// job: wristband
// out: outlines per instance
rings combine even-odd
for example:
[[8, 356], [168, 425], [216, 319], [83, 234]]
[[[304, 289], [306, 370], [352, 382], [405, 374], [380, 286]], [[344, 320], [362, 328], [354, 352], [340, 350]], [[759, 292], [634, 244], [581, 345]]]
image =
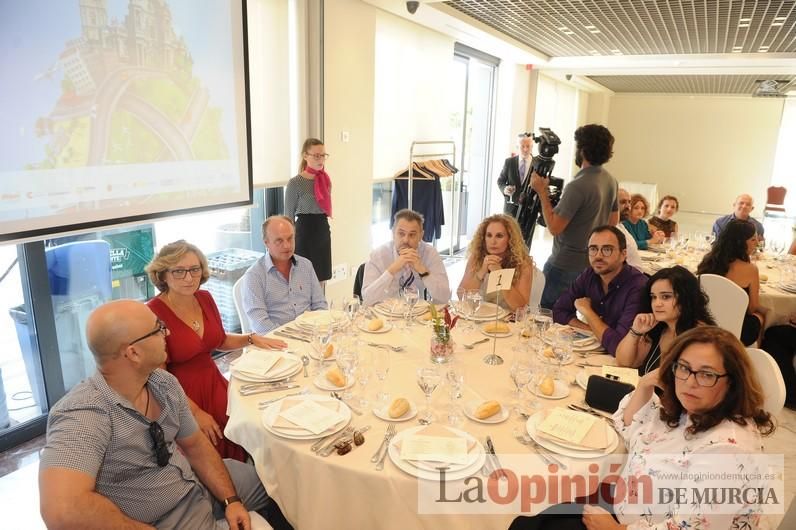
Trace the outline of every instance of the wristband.
[[249, 345], [254, 345], [253, 337], [255, 333], [254, 332], [247, 334], [247, 341]]
[[643, 335], [643, 333], [638, 332], [634, 329], [631, 327], [629, 330], [631, 334], [632, 334], [637, 337], [642, 337]]
[[235, 495], [225, 498], [224, 501], [224, 506], [225, 508], [234, 503], [242, 503], [242, 501], [239, 496]]
[[421, 278], [425, 278], [425, 277], [429, 276], [430, 272], [428, 271], [427, 271], [423, 273], [419, 273], [419, 277]]

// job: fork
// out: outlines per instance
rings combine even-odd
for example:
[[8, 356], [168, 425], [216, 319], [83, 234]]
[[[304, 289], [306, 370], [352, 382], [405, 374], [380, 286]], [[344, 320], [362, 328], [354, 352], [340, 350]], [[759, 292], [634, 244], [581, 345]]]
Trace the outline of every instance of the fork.
[[[390, 437], [390, 438], [386, 440], [386, 445], [382, 454], [380, 458], [376, 464], [375, 469], [379, 471], [383, 470], [385, 460], [389, 452], [389, 444], [392, 439], [395, 435], [395, 431]], [[395, 423], [390, 425], [394, 427]]]
[[479, 340], [469, 344], [463, 343], [462, 346], [467, 349], [474, 349], [475, 346], [486, 342], [490, 340], [490, 338], [485, 338], [480, 340]]
[[374, 463], [378, 462], [382, 450], [385, 446], [391, 437], [395, 434], [396, 428], [394, 423], [390, 423], [386, 431], [383, 439], [381, 444], [377, 450], [371, 458], [371, 462]]
[[513, 434], [517, 441], [524, 445], [535, 447], [537, 453], [543, 461], [549, 465], [555, 464], [561, 469], [566, 470], [567, 466], [561, 461], [554, 457], [549, 453], [545, 451], [539, 444], [528, 435], [514, 429]]
[[345, 401], [339, 393], [335, 391], [333, 391], [329, 394], [336, 399], [337, 399], [348, 406], [351, 411], [358, 415], [362, 415], [362, 411]]
[[342, 433], [349, 434], [353, 431], [353, 427], [349, 426], [339, 433], [334, 433], [322, 438], [316, 442], [311, 445], [310, 450], [313, 452], [318, 452], [325, 443], [331, 439], [336, 437]]
[[391, 345], [378, 343], [368, 342], [367, 344], [372, 347], [377, 347], [386, 348], [391, 350], [394, 352], [401, 352], [405, 350], [404, 346], [393, 346]]

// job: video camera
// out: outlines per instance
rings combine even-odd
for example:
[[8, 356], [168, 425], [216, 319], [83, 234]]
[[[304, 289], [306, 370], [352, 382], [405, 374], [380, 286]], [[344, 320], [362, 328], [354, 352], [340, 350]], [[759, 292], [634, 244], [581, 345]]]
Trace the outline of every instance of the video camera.
[[[548, 180], [549, 196], [552, 206], [557, 205], [563, 191], [564, 181], [551, 175], [556, 164], [552, 157], [559, 152], [560, 138], [549, 128], [539, 127], [540, 135], [529, 134], [538, 145], [538, 155], [532, 158], [531, 171]], [[522, 231], [526, 245], [530, 248], [536, 223], [546, 227], [541, 211], [541, 206], [538, 195], [530, 186], [530, 178], [528, 178], [520, 192], [517, 211], [515, 216]], [[528, 132], [523, 135], [528, 136]]]

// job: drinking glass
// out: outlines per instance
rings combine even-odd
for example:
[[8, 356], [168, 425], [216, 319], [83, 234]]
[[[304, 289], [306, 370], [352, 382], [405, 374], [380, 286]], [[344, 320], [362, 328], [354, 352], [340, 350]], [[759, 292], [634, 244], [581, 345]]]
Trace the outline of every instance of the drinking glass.
[[528, 318], [529, 312], [527, 306], [521, 306], [514, 311], [514, 325], [513, 323], [514, 330], [517, 334], [518, 338], [518, 343], [522, 345], [523, 339], [523, 332], [525, 332], [527, 328]]
[[361, 303], [358, 297], [354, 297], [348, 301], [344, 307], [346, 314], [351, 330], [354, 335], [359, 335], [359, 329], [357, 325], [357, 318], [361, 312]]
[[365, 350], [359, 350], [358, 366], [356, 370], [356, 380], [360, 387], [360, 393], [359, 402], [360, 408], [366, 408], [369, 404], [367, 393], [367, 387], [373, 370], [372, 361], [372, 355]]
[[417, 368], [417, 382], [421, 390], [425, 396], [425, 409], [419, 419], [419, 423], [426, 425], [430, 424], [436, 419], [431, 407], [431, 395], [440, 383], [442, 378], [437, 368], [429, 367]]
[[513, 185], [508, 185], [504, 188], [507, 193], [508, 193], [507, 198], [507, 204], [516, 204], [513, 199], [513, 195], [515, 191], [516, 187]]
[[316, 370], [319, 374], [323, 370], [325, 359], [323, 354], [328, 344], [332, 342], [333, 330], [331, 325], [325, 324], [317, 324], [313, 326], [313, 331], [311, 341], [311, 345], [316, 354], [318, 362], [316, 366]]
[[390, 353], [387, 349], [377, 348], [372, 351], [372, 361], [373, 371], [379, 381], [379, 391], [376, 397], [377, 402], [381, 404], [386, 404], [389, 395], [385, 391], [385, 383], [390, 367]]
[[521, 418], [524, 411], [522, 405], [522, 391], [532, 380], [533, 370], [531, 361], [529, 357], [521, 352], [516, 352], [514, 359], [510, 368], [510, 375], [515, 386], [515, 403], [514, 410]]
[[450, 403], [447, 420], [450, 425], [455, 427], [464, 420], [463, 419], [459, 402], [461, 398], [465, 379], [465, 368], [463, 363], [459, 361], [453, 360], [446, 365], [444, 369], [450, 399]]
[[469, 324], [468, 329], [472, 331], [476, 329], [474, 318], [481, 306], [482, 298], [479, 290], [469, 290], [465, 292], [466, 303], [465, 307], [468, 313]]
[[571, 329], [560, 329], [555, 339], [553, 350], [554, 357], [558, 364], [556, 375], [556, 379], [561, 379], [561, 371], [563, 363], [571, 358], [573, 351], [573, 335]]
[[[346, 379], [347, 385], [351, 383], [354, 377], [354, 373], [357, 369], [358, 363], [358, 356], [356, 352], [348, 348], [341, 348], [336, 357], [337, 365], [344, 374]], [[346, 400], [350, 399], [352, 395], [350, 388], [343, 390], [342, 398]]]
[[407, 306], [406, 317], [407, 324], [407, 328], [412, 326], [413, 312], [415, 305], [419, 299], [419, 291], [417, 287], [413, 285], [410, 285], [403, 288], [402, 295]]
[[543, 339], [545, 338], [547, 332], [552, 325], [553, 321], [552, 310], [544, 308], [539, 308], [534, 315], [534, 322], [536, 326], [538, 331], [538, 335]]

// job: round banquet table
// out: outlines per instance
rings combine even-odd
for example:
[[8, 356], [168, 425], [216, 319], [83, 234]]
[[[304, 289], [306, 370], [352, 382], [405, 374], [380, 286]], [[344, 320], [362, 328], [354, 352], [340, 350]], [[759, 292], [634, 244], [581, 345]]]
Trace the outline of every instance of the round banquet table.
[[[242, 383], [232, 376], [229, 388], [227, 438], [244, 447], [253, 458], [258, 474], [270, 496], [275, 499], [292, 525], [299, 530], [369, 528], [404, 530], [419, 528], [496, 529], [505, 530], [520, 511], [518, 503], [504, 507], [504, 513], [483, 514], [478, 504], [468, 504], [464, 514], [460, 503], [454, 503], [447, 514], [420, 514], [418, 507], [419, 479], [401, 470], [387, 456], [383, 471], [377, 471], [370, 459], [382, 441], [389, 423], [378, 418], [371, 412], [373, 397], [380, 384], [373, 375], [367, 388], [371, 404], [360, 416], [352, 415], [352, 424], [357, 427], [371, 425], [364, 444], [343, 456], [333, 453], [325, 459], [310, 451], [311, 441], [298, 441], [280, 437], [266, 430], [261, 423], [260, 401], [275, 398], [299, 389], [242, 396], [238, 392]], [[496, 399], [505, 407], [512, 406], [514, 386], [509, 371], [518, 337], [497, 338], [468, 350], [459, 345], [485, 338], [479, 329], [468, 331], [463, 321], [452, 332], [457, 345], [455, 355], [465, 366], [465, 385], [460, 403]], [[366, 341], [406, 347], [402, 353], [390, 353], [390, 368], [385, 387], [391, 398], [406, 397], [422, 411], [425, 399], [416, 382], [416, 368], [429, 365], [429, 345], [432, 329], [426, 325], [416, 323], [407, 330], [392, 329], [382, 334], [359, 333], [360, 353], [366, 357], [371, 348]], [[487, 435], [491, 437], [502, 465], [523, 474], [546, 471], [547, 467], [533, 448], [520, 443], [511, 435], [514, 428], [524, 428], [525, 422], [513, 410], [508, 420], [497, 424], [482, 424], [466, 418], [455, 427], [469, 433], [482, 443]], [[591, 364], [614, 364], [611, 356], [594, 354], [586, 359], [574, 354], [575, 363], [563, 366], [562, 379], [571, 383], [580, 369], [596, 374], [600, 368], [578, 368], [575, 364], [587, 360]], [[444, 380], [433, 393], [432, 404], [439, 424], [447, 426], [448, 389]], [[539, 399], [542, 409], [583, 401], [584, 391], [578, 385], [569, 384], [569, 397], [557, 400]], [[587, 475], [592, 460], [555, 456], [567, 464], [567, 474]], [[483, 362], [484, 356], [492, 352], [493, 342], [505, 363], [492, 367]], [[304, 378], [300, 372], [293, 380], [314, 393], [329, 394], [314, 387], [311, 369], [310, 378]], [[310, 353], [310, 344], [285, 338], [294, 353]], [[396, 424], [398, 432], [418, 426], [416, 418]], [[611, 458], [621, 460], [625, 457], [622, 437]], [[358, 384], [352, 391], [358, 397], [361, 391]], [[439, 483], [431, 482], [434, 492], [438, 491]], [[429, 491], [427, 482], [421, 491], [425, 494]], [[480, 471], [477, 476], [487, 484]], [[531, 508], [525, 515], [539, 511]], [[524, 399], [531, 397], [526, 389]]]
[[[788, 255], [775, 260], [770, 254], [764, 253], [752, 261], [757, 265], [761, 276], [760, 305], [769, 309], [765, 324], [766, 328], [777, 325], [788, 324], [788, 314], [796, 313], [796, 293], [790, 293], [780, 287], [781, 282], [796, 283], [796, 256]], [[662, 268], [671, 267], [675, 265], [682, 265], [695, 274], [704, 253], [693, 248], [689, 248], [688, 252], [678, 254], [676, 258], [659, 252], [647, 251], [640, 251], [642, 262], [642, 272], [651, 275]]]

